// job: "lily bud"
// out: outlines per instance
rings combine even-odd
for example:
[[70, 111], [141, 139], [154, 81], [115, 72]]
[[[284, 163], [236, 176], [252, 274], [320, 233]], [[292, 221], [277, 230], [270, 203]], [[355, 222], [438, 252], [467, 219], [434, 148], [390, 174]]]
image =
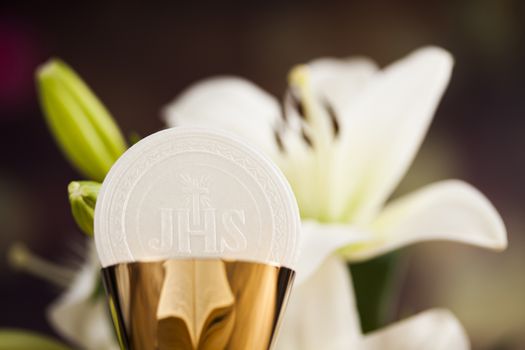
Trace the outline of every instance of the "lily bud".
[[81, 230], [89, 236], [93, 236], [94, 211], [97, 198], [101, 184], [96, 182], [88, 181], [74, 181], [69, 184], [68, 188], [70, 205], [71, 205], [72, 214], [77, 224]]
[[124, 137], [108, 111], [90, 89], [74, 71], [62, 61], [53, 59], [40, 67], [36, 72], [37, 87], [43, 112], [50, 129], [59, 146], [73, 166], [85, 176], [91, 180], [102, 181], [114, 162], [127, 148]]

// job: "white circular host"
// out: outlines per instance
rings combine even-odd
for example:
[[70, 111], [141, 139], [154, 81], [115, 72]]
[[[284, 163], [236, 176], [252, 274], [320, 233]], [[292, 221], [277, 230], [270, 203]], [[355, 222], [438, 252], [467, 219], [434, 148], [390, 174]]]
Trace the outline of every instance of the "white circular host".
[[152, 134], [134, 145], [119, 158], [106, 176], [99, 194], [95, 211], [95, 240], [99, 258], [103, 267], [121, 263], [158, 260], [170, 258], [224, 258], [273, 264], [293, 268], [298, 254], [300, 230], [300, 219], [296, 201], [288, 182], [278, 168], [262, 154], [237, 138], [221, 132], [198, 128], [177, 127]]

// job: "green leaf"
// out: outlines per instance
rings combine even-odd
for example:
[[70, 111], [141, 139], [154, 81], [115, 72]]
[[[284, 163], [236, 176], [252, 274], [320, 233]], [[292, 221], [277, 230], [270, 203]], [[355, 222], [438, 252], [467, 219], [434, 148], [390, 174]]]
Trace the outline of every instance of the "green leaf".
[[72, 181], [68, 187], [69, 198], [72, 214], [77, 224], [81, 230], [89, 236], [93, 236], [94, 232], [94, 211], [101, 184], [93, 181]]
[[63, 344], [46, 336], [40, 335], [36, 333], [21, 330], [11, 329], [0, 329], [0, 350], [36, 350], [34, 349], [42, 350], [70, 350], [70, 348]]
[[77, 74], [61, 60], [53, 59], [38, 68], [36, 75], [37, 85], [41, 106], [50, 129], [59, 146], [73, 166], [89, 179], [102, 181], [112, 165], [127, 148], [125, 140], [121, 132], [109, 112]]

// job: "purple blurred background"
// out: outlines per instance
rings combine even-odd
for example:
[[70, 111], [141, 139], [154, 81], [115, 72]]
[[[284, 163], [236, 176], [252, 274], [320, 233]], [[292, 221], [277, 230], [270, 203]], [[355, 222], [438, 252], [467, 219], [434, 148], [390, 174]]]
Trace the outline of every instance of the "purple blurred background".
[[62, 58], [77, 70], [112, 112], [125, 132], [146, 135], [164, 127], [159, 117], [161, 108], [192, 82], [211, 75], [235, 74], [246, 77], [279, 97], [284, 93], [287, 71], [292, 65], [322, 56], [368, 55], [384, 65], [423, 45], [440, 45], [452, 52], [457, 60], [452, 80], [419, 156], [400, 189], [404, 192], [439, 179], [457, 177], [468, 181], [483, 191], [500, 211], [508, 227], [510, 246], [506, 252], [499, 254], [453, 244], [425, 244], [405, 249], [407, 268], [398, 316], [403, 317], [430, 307], [443, 306], [455, 312], [467, 329], [476, 349], [521, 349], [525, 343], [525, 240], [523, 236], [525, 199], [525, 112], [525, 2], [505, 0], [435, 1], [271, 1], [249, 2], [245, 1], [213, 3], [168, 2], [164, 5], [139, 6], [120, 2], [92, 2], [73, 6], [72, 2], [0, 4], [0, 309], [0, 327], [22, 327], [54, 334], [45, 319], [45, 307], [60, 294], [61, 289], [8, 267], [5, 257], [9, 245], [23, 240], [33, 252], [61, 264], [70, 264], [77, 259], [85, 240], [70, 217], [66, 189], [68, 182], [79, 177], [66, 162], [48, 133], [36, 100], [33, 75], [36, 66], [53, 56]]

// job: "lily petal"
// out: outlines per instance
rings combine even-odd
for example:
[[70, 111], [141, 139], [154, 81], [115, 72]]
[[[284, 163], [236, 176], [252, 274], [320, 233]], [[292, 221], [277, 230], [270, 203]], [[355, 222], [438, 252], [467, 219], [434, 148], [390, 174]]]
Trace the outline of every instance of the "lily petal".
[[354, 57], [347, 59], [325, 58], [317, 59], [308, 63], [311, 76], [311, 82], [314, 93], [318, 99], [329, 104], [334, 109], [336, 116], [341, 111], [347, 110], [353, 103], [353, 99], [361, 93], [366, 85], [378, 70], [377, 65], [371, 60], [367, 58]]
[[343, 251], [350, 260], [361, 260], [373, 257], [400, 247], [417, 242], [435, 240], [444, 240], [461, 242], [495, 250], [504, 250], [507, 245], [507, 238], [505, 226], [497, 211], [485, 196], [469, 184], [458, 180], [446, 180], [427, 186], [416, 192], [400, 198], [387, 205], [373, 223], [371, 229], [374, 233], [374, 239], [358, 247], [349, 247]]
[[345, 350], [354, 348], [360, 337], [360, 329], [350, 276], [347, 266], [340, 258], [333, 256], [327, 259], [311, 278], [295, 288], [292, 293], [277, 340], [276, 350], [287, 349], [316, 350], [320, 349], [333, 350]]
[[384, 349], [395, 350], [418, 350], [422, 349], [431, 350], [468, 350], [470, 346], [468, 338], [462, 326], [452, 313], [446, 310], [438, 309], [432, 309], [424, 312], [365, 336], [363, 343], [363, 349], [370, 350], [380, 350]]
[[69, 289], [55, 302], [48, 309], [48, 317], [52, 325], [61, 335], [81, 348], [90, 349], [112, 350], [119, 348], [116, 342], [116, 338], [112, 330], [112, 325], [110, 321], [104, 298], [95, 295], [99, 281], [99, 266], [94, 247], [90, 247], [90, 254], [89, 259], [75, 279]]
[[279, 123], [281, 116], [280, 105], [276, 99], [249, 81], [235, 77], [217, 77], [204, 80], [191, 86], [172, 102], [163, 109], [163, 116], [168, 126], [190, 125], [212, 127], [229, 131], [235, 133], [251, 142], [270, 155], [274, 154], [277, 150], [274, 128]]
[[397, 185], [409, 166], [425, 135], [439, 101], [448, 83], [453, 63], [451, 55], [443, 49], [432, 47], [420, 49], [399, 61], [392, 64], [376, 74], [350, 108], [343, 111], [339, 148], [334, 154], [334, 164], [338, 167], [334, 171], [336, 178], [332, 183], [338, 190], [338, 194], [331, 202], [331, 219], [338, 220], [345, 219], [360, 224], [369, 221], [379, 210]]
[[362, 242], [370, 239], [370, 234], [365, 232], [360, 231], [348, 225], [329, 224], [319, 223], [315, 221], [310, 220], [302, 222], [301, 242], [301, 246], [299, 258], [296, 269], [297, 273], [296, 278], [294, 283], [296, 286], [302, 283], [312, 276], [323, 263], [325, 259], [338, 249], [345, 246]]

